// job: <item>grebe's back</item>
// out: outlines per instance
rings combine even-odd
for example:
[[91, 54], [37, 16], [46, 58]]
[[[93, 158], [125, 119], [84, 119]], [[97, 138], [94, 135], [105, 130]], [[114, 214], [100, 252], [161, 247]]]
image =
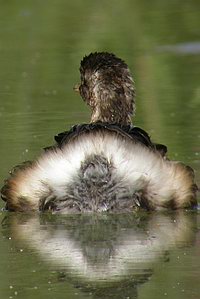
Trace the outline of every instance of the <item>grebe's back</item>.
[[105, 211], [114, 212], [131, 211], [139, 207], [152, 210], [163, 208], [181, 208], [194, 205], [195, 200], [193, 174], [185, 165], [165, 159], [155, 147], [146, 133], [139, 128], [123, 127], [99, 123], [95, 124], [77, 126], [68, 132], [64, 132], [56, 137], [57, 145], [50, 147], [34, 162], [16, 170], [4, 186], [2, 193], [9, 210], [17, 210], [21, 211], [28, 210], [48, 210], [65, 213], [78, 212], [98, 212]]

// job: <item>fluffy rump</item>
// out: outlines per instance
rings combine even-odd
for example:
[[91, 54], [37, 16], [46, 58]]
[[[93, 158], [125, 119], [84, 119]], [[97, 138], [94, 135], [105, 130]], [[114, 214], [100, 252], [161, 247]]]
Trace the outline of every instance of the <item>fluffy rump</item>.
[[106, 130], [94, 131], [78, 136], [61, 147], [54, 147], [43, 153], [36, 161], [16, 170], [7, 181], [2, 191], [2, 198], [6, 200], [8, 209], [13, 210], [43, 210], [48, 209], [56, 211], [69, 212], [96, 211], [114, 211], [133, 210], [137, 205], [149, 209], [170, 208], [179, 208], [190, 207], [196, 203], [195, 195], [196, 191], [194, 181], [193, 174], [190, 168], [181, 163], [170, 161], [164, 158], [157, 152], [133, 140], [129, 140], [116, 133], [110, 132]]

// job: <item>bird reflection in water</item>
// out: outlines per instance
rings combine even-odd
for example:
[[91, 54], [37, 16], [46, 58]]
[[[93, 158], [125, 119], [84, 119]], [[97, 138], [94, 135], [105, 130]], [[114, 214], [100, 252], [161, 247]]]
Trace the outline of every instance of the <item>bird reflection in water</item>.
[[59, 216], [47, 214], [38, 215], [14, 214], [9, 214], [3, 223], [9, 228], [9, 234], [20, 246], [24, 246], [31, 249], [54, 270], [58, 270], [58, 276], [59, 280], [66, 280], [71, 282], [73, 286], [80, 287], [83, 292], [93, 293], [94, 298], [137, 298], [137, 286], [141, 283], [147, 281], [152, 274], [156, 261], [163, 258], [163, 262], [166, 261], [166, 253], [174, 248], [182, 246], [187, 246], [192, 244], [195, 236], [195, 232], [194, 228], [196, 224], [194, 215], [185, 211], [166, 213], [154, 213], [150, 214], [144, 213], [139, 214], [103, 215], [87, 215]]

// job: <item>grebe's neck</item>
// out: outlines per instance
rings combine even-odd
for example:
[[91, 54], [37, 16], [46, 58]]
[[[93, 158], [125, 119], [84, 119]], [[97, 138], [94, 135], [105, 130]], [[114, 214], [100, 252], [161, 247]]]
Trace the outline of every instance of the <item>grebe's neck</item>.
[[96, 105], [92, 110], [91, 119], [91, 123], [101, 121], [99, 122], [113, 123], [117, 123], [123, 125], [131, 125], [132, 123], [132, 117], [131, 119], [132, 113], [130, 113], [130, 109], [123, 105], [111, 105], [111, 103], [107, 103], [107, 105]]

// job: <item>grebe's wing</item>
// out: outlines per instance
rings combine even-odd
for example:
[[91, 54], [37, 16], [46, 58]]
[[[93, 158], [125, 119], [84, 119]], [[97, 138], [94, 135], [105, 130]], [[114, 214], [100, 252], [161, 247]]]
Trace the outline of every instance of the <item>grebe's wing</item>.
[[127, 138], [132, 139], [141, 143], [149, 148], [150, 148], [159, 152], [163, 156], [165, 156], [167, 152], [167, 147], [164, 145], [160, 144], [156, 144], [151, 141], [150, 137], [147, 132], [140, 128], [129, 125], [122, 125], [98, 122], [96, 123], [85, 124], [77, 125], [73, 126], [69, 131], [67, 131], [60, 133], [54, 137], [56, 142], [57, 142], [57, 146], [61, 147], [65, 144], [67, 143], [74, 138], [83, 133], [91, 132], [92, 130], [96, 130], [107, 129], [108, 131], [112, 131], [117, 133]]
[[[34, 163], [33, 161], [24, 161], [24, 162], [20, 164], [13, 167], [9, 172], [10, 176], [9, 178], [4, 180], [4, 184], [0, 191], [0, 195], [2, 199], [2, 200], [6, 202], [6, 205], [4, 209], [6, 210], [8, 209], [7, 204], [8, 199], [9, 201], [9, 197], [10, 193], [12, 190], [14, 179], [20, 171], [21, 172], [25, 171], [29, 168], [31, 168]], [[27, 202], [23, 201], [23, 210], [26, 210], [26, 203]], [[27, 210], [29, 209], [29, 205], [27, 203]], [[9, 207], [9, 210], [12, 211], [12, 207]], [[19, 202], [19, 211], [20, 209], [20, 200]]]

